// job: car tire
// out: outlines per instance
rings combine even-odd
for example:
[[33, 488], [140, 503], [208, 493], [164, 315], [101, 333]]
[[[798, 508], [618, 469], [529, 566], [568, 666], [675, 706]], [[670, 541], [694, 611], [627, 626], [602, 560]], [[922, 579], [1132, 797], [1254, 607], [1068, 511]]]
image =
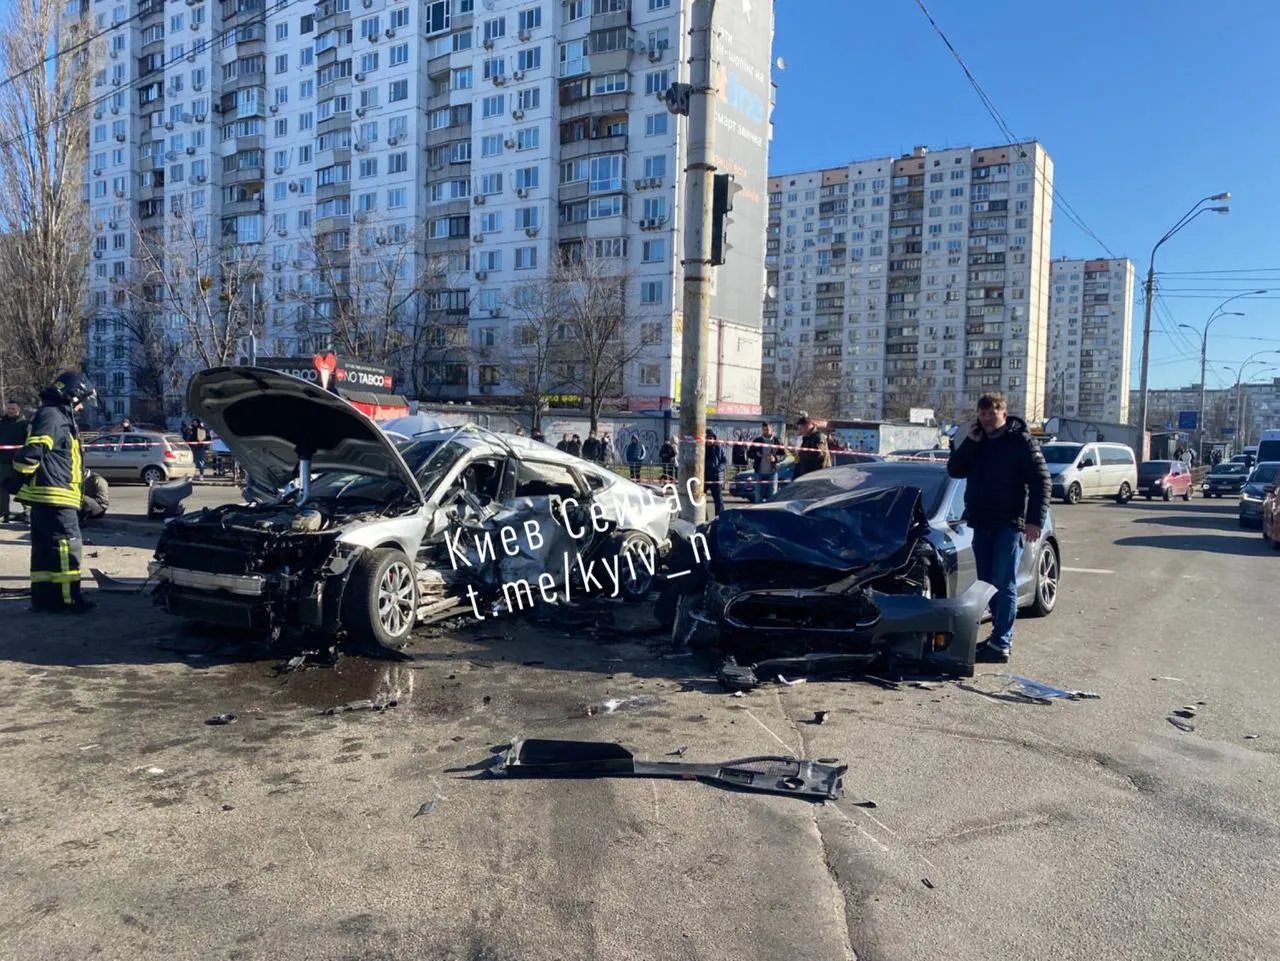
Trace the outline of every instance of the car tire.
[[1153, 496], [1149, 494], [1145, 494], [1147, 495], [1144, 495], [1147, 501], [1151, 501]]
[[1166, 502], [1170, 502], [1172, 499], [1172, 492], [1171, 488], [1166, 487], [1163, 492], [1163, 500]]
[[1132, 489], [1127, 482], [1123, 482], [1120, 487], [1116, 497], [1116, 503], [1123, 505], [1127, 503], [1132, 499], [1133, 495]]
[[1074, 505], [1079, 504], [1082, 498], [1082, 490], [1078, 482], [1073, 482], [1068, 488], [1064, 499], [1065, 503]]
[[1188, 502], [1191, 500], [1192, 492], [1189, 486], [1183, 494], [1182, 498], [1184, 502]]
[[416, 575], [412, 561], [397, 548], [379, 548], [366, 553], [358, 563], [347, 584], [342, 603], [342, 625], [350, 636], [357, 641], [395, 648], [406, 641], [416, 623], [418, 599]]
[[161, 468], [155, 465], [150, 465], [142, 469], [140, 476], [143, 483], [152, 486], [156, 484], [163, 483], [166, 479], [165, 471]]
[[1027, 615], [1034, 617], [1044, 617], [1052, 613], [1056, 605], [1061, 573], [1060, 559], [1057, 551], [1052, 542], [1045, 542], [1036, 559], [1034, 584], [1032, 601], [1024, 610]]
[[[658, 565], [657, 553], [652, 543], [644, 534], [632, 531], [622, 537], [617, 548], [619, 585], [619, 593], [623, 600], [629, 603], [639, 603], [644, 601], [652, 591], [656, 577], [655, 573]], [[634, 555], [632, 564], [628, 564], [626, 558], [628, 554]], [[648, 554], [648, 563], [643, 559], [643, 554]], [[652, 571], [648, 565], [652, 564]]]
[[1242, 529], [1246, 529], [1250, 526], [1246, 520], [1243, 516], [1238, 516], [1238, 526]]

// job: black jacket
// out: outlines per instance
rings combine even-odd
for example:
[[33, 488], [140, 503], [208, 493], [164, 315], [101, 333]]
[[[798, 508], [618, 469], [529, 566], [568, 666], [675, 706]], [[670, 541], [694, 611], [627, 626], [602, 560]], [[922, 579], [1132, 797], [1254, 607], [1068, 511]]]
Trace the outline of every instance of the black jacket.
[[1037, 442], [1028, 434], [1025, 421], [1011, 415], [1006, 422], [1006, 430], [996, 438], [984, 436], [977, 442], [964, 438], [950, 455], [947, 466], [950, 477], [967, 479], [965, 494], [966, 515], [971, 527], [1011, 527], [1021, 530], [1029, 519], [1036, 526], [1043, 526], [1047, 517], [1051, 488], [1050, 476]]
[[78, 430], [72, 411], [53, 393], [47, 392], [42, 397], [42, 405], [36, 412], [30, 424], [24, 447], [14, 456], [13, 469], [24, 481], [16, 496], [19, 501], [29, 505], [39, 504], [80, 510], [81, 504], [81, 484], [83, 471]]
[[[28, 428], [28, 421], [21, 416], [17, 418], [0, 417], [0, 448], [20, 448], [25, 444]], [[18, 451], [13, 449], [9, 450], [0, 449], [0, 464], [11, 464]]]
[[592, 461], [598, 461], [601, 459], [600, 454], [600, 440], [590, 437], [582, 443], [581, 456], [585, 459]]
[[793, 477], [798, 478], [808, 473], [823, 469], [829, 465], [829, 456], [826, 439], [820, 431], [815, 430], [811, 433], [802, 437], [796, 459], [796, 466]]

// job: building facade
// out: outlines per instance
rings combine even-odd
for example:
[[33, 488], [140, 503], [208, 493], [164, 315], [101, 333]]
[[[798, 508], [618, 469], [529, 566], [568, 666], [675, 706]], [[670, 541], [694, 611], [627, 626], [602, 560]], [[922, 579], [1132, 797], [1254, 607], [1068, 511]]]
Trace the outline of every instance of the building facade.
[[[1280, 429], [1280, 377], [1221, 388], [1210, 388], [1205, 391], [1205, 444], [1228, 443], [1235, 451], [1257, 442], [1263, 430]], [[1149, 429], [1178, 431], [1179, 415], [1200, 410], [1200, 389], [1197, 383], [1185, 387], [1152, 389], [1148, 391]], [[1130, 390], [1130, 408], [1136, 411], [1140, 403], [1140, 391]], [[1194, 431], [1185, 432], [1194, 438]]]
[[803, 406], [804, 394], [830, 396], [834, 416], [867, 418], [904, 415], [911, 407], [935, 407], [941, 416], [964, 416], [984, 391], [1002, 390], [1014, 411], [1036, 420], [1044, 415], [1049, 299], [1049, 256], [1053, 162], [1039, 142], [1009, 146], [931, 150], [919, 146], [909, 156], [873, 158], [830, 169], [771, 177], [766, 261], [768, 284], [764, 310], [764, 373], [767, 403], [793, 391], [781, 406]]
[[[328, 349], [394, 370], [407, 392], [434, 399], [515, 397], [522, 352], [522, 307], [558, 258], [590, 258], [626, 280], [626, 331], [643, 342], [623, 373], [616, 401], [636, 408], [669, 406], [679, 396], [685, 125], [660, 99], [672, 82], [687, 81], [691, 0], [372, 0], [147, 2], [97, 11], [105, 68], [96, 74], [88, 192], [95, 232], [88, 364], [114, 417], [132, 413], [156, 366], [169, 371], [164, 414], [178, 416], [186, 376], [209, 363], [236, 362], [252, 351], [290, 357]], [[716, 274], [708, 394], [721, 411], [758, 410], [767, 151], [770, 133], [772, 9], [766, 4], [720, 4], [715, 164], [737, 178], [733, 251]]]
[[1134, 267], [1128, 259], [1075, 260], [1063, 258], [1052, 261], [1045, 410], [1047, 415], [1084, 418], [1107, 423], [1128, 423]]

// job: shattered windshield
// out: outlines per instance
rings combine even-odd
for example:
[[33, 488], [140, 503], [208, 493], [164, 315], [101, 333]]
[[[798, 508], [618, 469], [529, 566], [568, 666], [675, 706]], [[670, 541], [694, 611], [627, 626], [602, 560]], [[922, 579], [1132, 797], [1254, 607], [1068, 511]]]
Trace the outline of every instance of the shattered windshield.
[[415, 439], [399, 442], [395, 445], [417, 481], [425, 496], [429, 497], [450, 469], [468, 451], [464, 445], [438, 435], [431, 438]]

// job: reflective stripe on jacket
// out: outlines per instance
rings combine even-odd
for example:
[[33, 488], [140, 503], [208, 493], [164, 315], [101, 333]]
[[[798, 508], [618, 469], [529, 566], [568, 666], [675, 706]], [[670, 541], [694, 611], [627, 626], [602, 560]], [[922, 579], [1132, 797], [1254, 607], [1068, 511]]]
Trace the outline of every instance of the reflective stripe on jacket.
[[16, 474], [29, 477], [16, 495], [18, 500], [29, 505], [41, 504], [80, 510], [83, 469], [78, 431], [70, 411], [64, 407], [46, 404], [38, 409], [31, 422], [25, 446], [15, 455], [12, 466]]

